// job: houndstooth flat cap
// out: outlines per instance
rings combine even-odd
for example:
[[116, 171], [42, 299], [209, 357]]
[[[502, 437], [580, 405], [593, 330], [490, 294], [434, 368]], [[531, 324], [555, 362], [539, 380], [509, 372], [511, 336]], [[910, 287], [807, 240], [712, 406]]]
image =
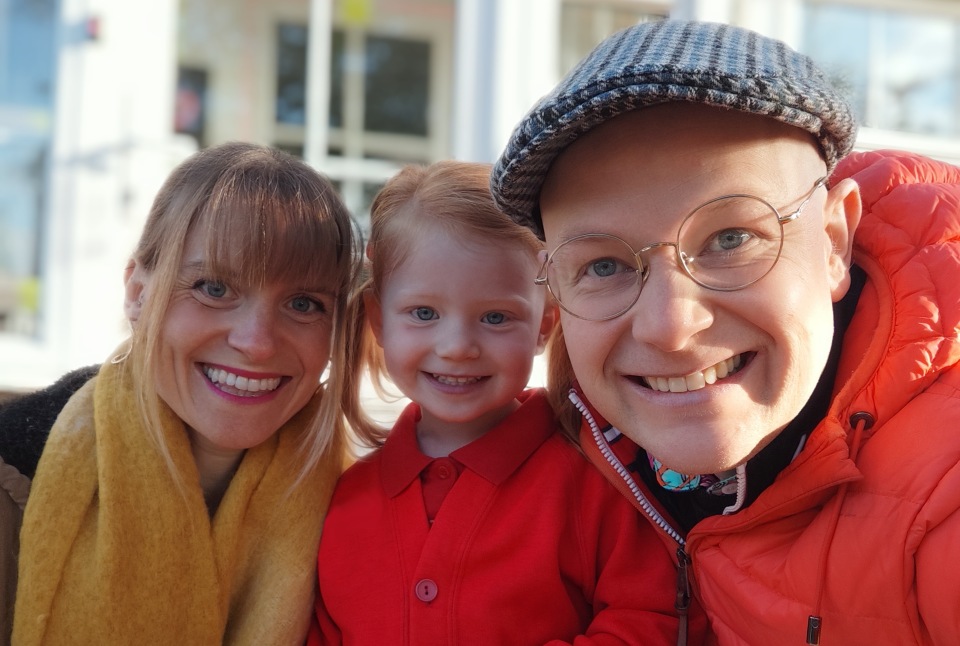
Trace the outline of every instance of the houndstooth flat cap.
[[618, 32], [601, 43], [523, 118], [491, 173], [491, 188], [497, 205], [515, 221], [531, 229], [543, 239], [538, 197], [545, 177], [555, 158], [573, 141], [596, 126], [624, 112], [672, 101], [696, 102], [771, 117], [810, 132], [818, 141], [830, 172], [852, 149], [858, 127], [848, 104], [807, 56], [796, 52], [783, 43], [742, 28], [716, 23], [666, 20], [640, 24]]

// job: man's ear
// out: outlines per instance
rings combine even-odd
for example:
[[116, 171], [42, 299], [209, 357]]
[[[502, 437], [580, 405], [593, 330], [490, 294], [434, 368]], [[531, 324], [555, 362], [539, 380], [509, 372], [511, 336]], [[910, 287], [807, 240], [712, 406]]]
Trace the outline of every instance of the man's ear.
[[363, 293], [364, 305], [367, 319], [378, 345], [383, 348], [383, 327], [382, 310], [381, 305], [373, 293], [372, 289], [368, 288]]
[[558, 307], [553, 303], [552, 299], [548, 299], [548, 303], [545, 303], [543, 315], [540, 323], [540, 327], [538, 335], [536, 355], [542, 354], [546, 347], [548, 341], [558, 321], [559, 313]]
[[136, 260], [130, 259], [124, 271], [124, 286], [125, 290], [124, 305], [124, 314], [131, 324], [135, 323], [139, 318], [142, 312], [150, 276]]
[[850, 280], [849, 270], [852, 263], [852, 253], [855, 233], [860, 221], [862, 210], [859, 188], [854, 180], [848, 178], [829, 189], [824, 207], [824, 229], [831, 248], [827, 249], [828, 257], [828, 277], [831, 288], [832, 301], [837, 302], [843, 298], [849, 288]]

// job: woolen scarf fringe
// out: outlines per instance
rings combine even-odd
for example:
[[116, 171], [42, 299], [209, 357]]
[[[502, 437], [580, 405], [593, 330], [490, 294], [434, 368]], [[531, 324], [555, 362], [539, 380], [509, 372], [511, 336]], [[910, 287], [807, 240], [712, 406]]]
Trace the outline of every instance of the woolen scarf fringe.
[[54, 426], [41, 458], [24, 514], [13, 635], [15, 646], [126, 646], [130, 644], [229, 646], [264, 645], [301, 646], [306, 635], [316, 583], [316, 554], [324, 515], [341, 468], [342, 446], [334, 445], [314, 471], [294, 489], [293, 485], [301, 469], [300, 440], [319, 406], [320, 394], [267, 441], [247, 451], [213, 519], [209, 518], [184, 424], [164, 405], [161, 430], [184, 483], [179, 487], [140, 421], [128, 361], [104, 364], [99, 373], [70, 399]]

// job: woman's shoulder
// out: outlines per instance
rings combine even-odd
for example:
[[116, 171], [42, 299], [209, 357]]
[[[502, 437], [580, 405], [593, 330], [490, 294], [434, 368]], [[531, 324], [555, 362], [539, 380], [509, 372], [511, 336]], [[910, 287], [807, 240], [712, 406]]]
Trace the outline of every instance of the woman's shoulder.
[[72, 371], [47, 388], [14, 399], [0, 406], [0, 457], [6, 463], [13, 466], [22, 474], [32, 479], [48, 436], [53, 425], [61, 411], [72, 396], [99, 371], [99, 364]]

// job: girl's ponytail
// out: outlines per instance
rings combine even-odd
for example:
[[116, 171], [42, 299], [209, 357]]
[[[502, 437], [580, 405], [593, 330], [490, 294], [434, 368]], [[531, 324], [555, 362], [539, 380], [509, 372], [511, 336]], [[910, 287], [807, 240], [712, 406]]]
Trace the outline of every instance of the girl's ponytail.
[[348, 304], [348, 328], [345, 340], [346, 346], [343, 377], [342, 411], [360, 446], [367, 448], [378, 448], [386, 438], [388, 430], [382, 427], [366, 414], [361, 404], [361, 389], [365, 375], [369, 373], [377, 393], [382, 395], [383, 356], [370, 328], [366, 311], [364, 295], [372, 291], [373, 279], [369, 277], [353, 295]]

